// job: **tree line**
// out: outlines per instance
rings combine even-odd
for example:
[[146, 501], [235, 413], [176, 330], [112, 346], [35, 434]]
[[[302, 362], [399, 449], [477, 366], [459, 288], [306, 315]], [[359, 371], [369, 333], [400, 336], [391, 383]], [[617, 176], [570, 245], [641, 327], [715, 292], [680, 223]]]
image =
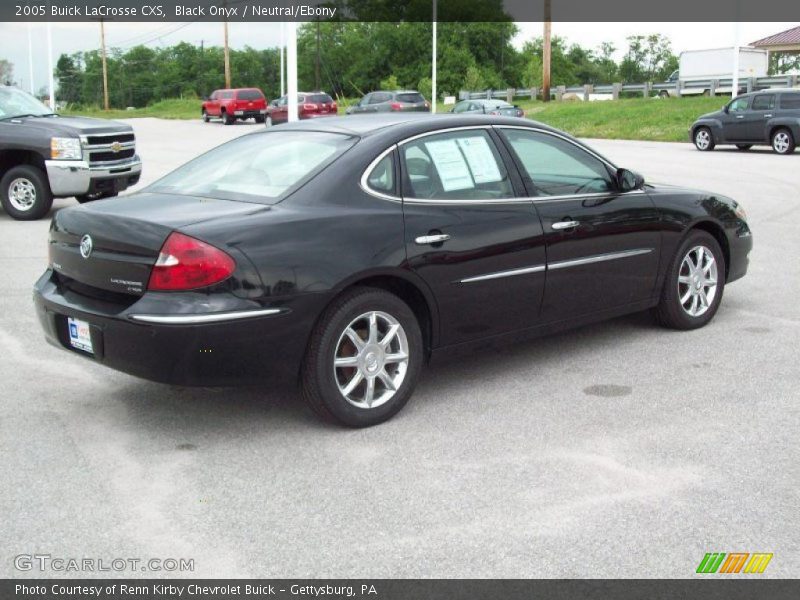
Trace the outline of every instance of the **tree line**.
[[[430, 98], [431, 24], [426, 22], [328, 22], [304, 24], [298, 31], [298, 74], [300, 90], [322, 89], [338, 97], [355, 97], [381, 87], [415, 88]], [[511, 43], [518, 31], [513, 22], [462, 23], [450, 22], [438, 24], [438, 88], [440, 94], [456, 95], [459, 90], [499, 89], [540, 86], [542, 69], [542, 39], [534, 39], [518, 49]], [[111, 48], [107, 54], [109, 93], [111, 107], [142, 107], [163, 99], [181, 97], [203, 97], [224, 86], [223, 48], [182, 43], [158, 49], [140, 45], [124, 50]], [[622, 61], [614, 61], [615, 47], [607, 42], [596, 48], [588, 48], [555, 36], [552, 41], [551, 73], [554, 86], [621, 82], [634, 83], [665, 80], [677, 66], [677, 57], [673, 54], [669, 40], [660, 34], [629, 36]], [[102, 63], [99, 49], [60, 56], [55, 68], [59, 100], [82, 105], [102, 104]], [[280, 57], [278, 48], [258, 49], [249, 47], [229, 50], [233, 87], [260, 87], [270, 99], [280, 95]]]

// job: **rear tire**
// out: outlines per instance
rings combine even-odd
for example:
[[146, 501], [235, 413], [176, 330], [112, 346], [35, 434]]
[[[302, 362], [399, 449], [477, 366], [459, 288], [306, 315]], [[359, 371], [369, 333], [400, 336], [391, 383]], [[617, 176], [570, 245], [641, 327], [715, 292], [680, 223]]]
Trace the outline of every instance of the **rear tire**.
[[783, 155], [788, 155], [793, 153], [795, 149], [795, 140], [790, 130], [782, 127], [774, 132], [771, 139], [771, 144], [774, 152]]
[[116, 193], [98, 193], [96, 194], [87, 194], [83, 195], [75, 196], [76, 200], [81, 204], [82, 204], [97, 200], [113, 197], [117, 195]]
[[751, 149], [753, 145], [754, 144], [738, 144], [737, 143], [736, 148], [741, 151], [747, 151]]
[[699, 127], [694, 131], [693, 140], [696, 148], [701, 151], [712, 151], [716, 145], [711, 130], [707, 127]]
[[262, 124], [266, 123], [265, 122], [265, 117], [263, 116], [255, 116], [254, 119], [255, 123]]
[[224, 110], [221, 113], [221, 118], [223, 122], [224, 125], [230, 125], [234, 124], [236, 118], [230, 115]]
[[681, 330], [689, 330], [703, 327], [714, 317], [722, 299], [725, 282], [725, 265], [724, 256], [717, 240], [708, 232], [701, 230], [691, 230], [679, 247], [667, 272], [659, 303], [654, 310], [655, 319], [664, 327]]
[[0, 202], [8, 215], [17, 220], [36, 220], [46, 215], [52, 207], [53, 198], [46, 175], [41, 169], [31, 165], [19, 165], [8, 170], [0, 181]]
[[409, 399], [416, 385], [422, 367], [423, 347], [422, 335], [416, 317], [409, 307], [395, 295], [380, 289], [358, 286], [342, 294], [323, 313], [313, 331], [301, 370], [301, 393], [308, 406], [321, 418], [353, 427], [367, 427], [386, 421], [402, 409]]

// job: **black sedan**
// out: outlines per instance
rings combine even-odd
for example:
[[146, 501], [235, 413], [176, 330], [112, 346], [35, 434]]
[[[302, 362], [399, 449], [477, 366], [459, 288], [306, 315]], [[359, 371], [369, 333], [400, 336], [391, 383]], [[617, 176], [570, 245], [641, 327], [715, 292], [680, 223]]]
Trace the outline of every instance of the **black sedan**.
[[318, 414], [354, 427], [376, 424], [396, 414], [410, 398], [424, 364], [432, 355], [488, 340], [540, 334], [650, 308], [664, 326], [687, 330], [707, 325], [718, 309], [725, 285], [745, 275], [753, 238], [739, 203], [717, 194], [646, 184], [639, 175], [619, 167], [570, 136], [538, 123], [498, 117], [404, 115], [307, 121], [242, 137], [202, 155], [137, 194], [60, 210], [53, 219], [49, 241], [50, 265], [35, 286], [35, 305], [47, 338], [54, 344], [116, 369], [152, 380], [183, 385], [251, 384], [284, 375], [300, 383], [303, 397]]

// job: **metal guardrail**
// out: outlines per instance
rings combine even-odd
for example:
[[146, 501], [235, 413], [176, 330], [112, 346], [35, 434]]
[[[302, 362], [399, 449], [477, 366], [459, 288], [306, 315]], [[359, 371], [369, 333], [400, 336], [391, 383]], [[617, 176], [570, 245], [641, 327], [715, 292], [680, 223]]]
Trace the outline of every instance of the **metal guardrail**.
[[[646, 97], [654, 96], [715, 95], [719, 93], [730, 94], [733, 83], [732, 78], [723, 78], [719, 79], [650, 83], [587, 84], [580, 86], [551, 86], [551, 98], [562, 101], [564, 94], [575, 94], [587, 101], [591, 94], [610, 94], [613, 99], [618, 99], [621, 94], [640, 94]], [[772, 88], [800, 87], [800, 77], [796, 74], [750, 78], [739, 79], [739, 92], [747, 92]], [[517, 98], [536, 98], [541, 96], [541, 88], [533, 88], [475, 91], [459, 91], [458, 100], [496, 98], [511, 102]]]

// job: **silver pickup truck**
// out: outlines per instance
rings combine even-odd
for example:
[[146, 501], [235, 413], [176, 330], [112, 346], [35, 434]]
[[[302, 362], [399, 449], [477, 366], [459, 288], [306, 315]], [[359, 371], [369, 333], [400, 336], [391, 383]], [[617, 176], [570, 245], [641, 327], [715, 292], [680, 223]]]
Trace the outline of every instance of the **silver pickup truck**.
[[17, 220], [35, 220], [49, 213], [54, 197], [75, 197], [80, 203], [116, 195], [139, 181], [142, 165], [136, 150], [135, 134], [129, 125], [109, 120], [59, 116], [32, 96], [14, 87], [0, 86], [0, 202], [8, 215]]

